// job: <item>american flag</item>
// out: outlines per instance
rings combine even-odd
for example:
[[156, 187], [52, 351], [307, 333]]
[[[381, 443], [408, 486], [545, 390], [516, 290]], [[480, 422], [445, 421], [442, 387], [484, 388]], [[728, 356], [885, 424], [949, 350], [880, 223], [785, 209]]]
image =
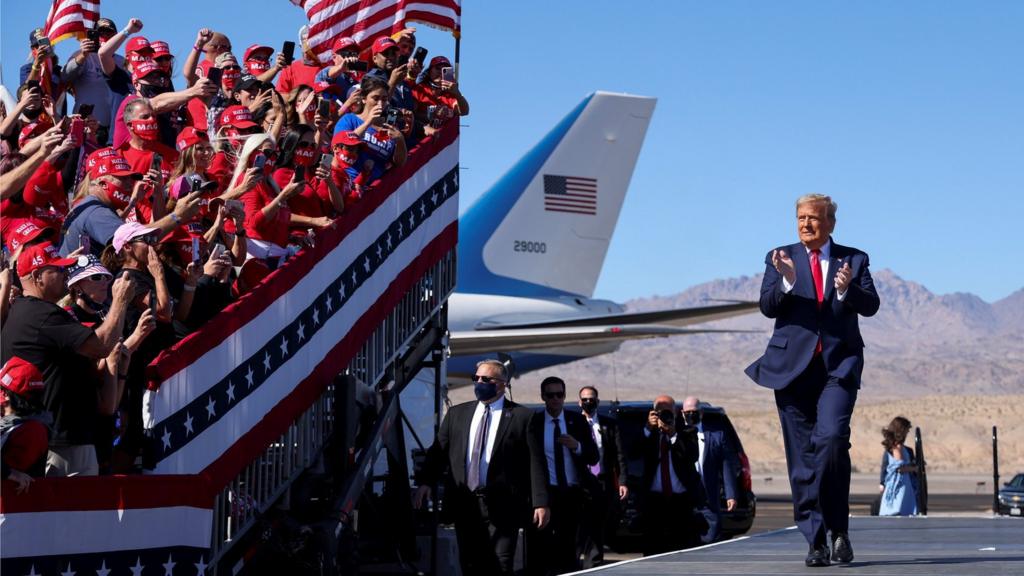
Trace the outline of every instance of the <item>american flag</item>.
[[44, 32], [53, 44], [73, 36], [81, 37], [88, 30], [94, 28], [99, 17], [100, 7], [100, 0], [87, 1], [83, 0], [54, 0], [47, 17]]
[[308, 45], [322, 63], [330, 60], [330, 49], [336, 38], [351, 37], [365, 50], [375, 38], [401, 31], [408, 22], [421, 22], [433, 27], [459, 34], [461, 14], [461, 0], [290, 0], [296, 5], [303, 9], [309, 20]]
[[596, 215], [597, 207], [597, 180], [593, 178], [562, 176], [544, 174], [544, 207], [546, 211], [564, 212], [589, 215]]

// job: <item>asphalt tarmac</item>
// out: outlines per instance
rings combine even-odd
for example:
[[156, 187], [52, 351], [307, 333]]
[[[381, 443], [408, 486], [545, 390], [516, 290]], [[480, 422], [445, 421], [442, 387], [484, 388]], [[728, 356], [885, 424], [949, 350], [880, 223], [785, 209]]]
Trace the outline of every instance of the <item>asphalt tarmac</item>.
[[[758, 506], [753, 525], [748, 535], [763, 533], [793, 526], [792, 505], [789, 497], [780, 495], [767, 495], [758, 497]], [[967, 514], [975, 514], [991, 512], [992, 494], [931, 494], [929, 498], [929, 513], [937, 515], [962, 513]], [[871, 504], [876, 495], [866, 494], [850, 494], [850, 510], [852, 516], [869, 516]], [[606, 563], [638, 558], [642, 555], [638, 552], [629, 550], [605, 552]]]

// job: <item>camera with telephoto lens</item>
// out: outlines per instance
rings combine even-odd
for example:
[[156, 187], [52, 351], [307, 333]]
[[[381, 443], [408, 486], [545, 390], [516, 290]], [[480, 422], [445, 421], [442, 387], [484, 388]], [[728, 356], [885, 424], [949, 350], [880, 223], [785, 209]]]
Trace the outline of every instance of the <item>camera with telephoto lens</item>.
[[667, 425], [675, 425], [675, 413], [670, 409], [662, 409], [658, 411], [658, 417], [661, 422]]

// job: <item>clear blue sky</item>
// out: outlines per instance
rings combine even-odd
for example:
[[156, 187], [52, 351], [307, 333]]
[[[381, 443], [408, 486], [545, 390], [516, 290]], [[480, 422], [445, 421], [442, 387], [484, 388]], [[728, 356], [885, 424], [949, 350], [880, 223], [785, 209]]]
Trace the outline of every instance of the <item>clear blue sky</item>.
[[[472, 105], [462, 146], [464, 208], [583, 98], [597, 89], [656, 96], [658, 104], [596, 295], [617, 300], [676, 292], [706, 280], [761, 272], [764, 253], [774, 245], [796, 241], [792, 201], [806, 191], [832, 194], [840, 204], [836, 240], [868, 250], [875, 269], [888, 268], [939, 293], [966, 291], [994, 301], [1024, 286], [1024, 265], [1021, 215], [1024, 211], [1024, 77], [1020, 65], [1024, 3], [1015, 1], [963, 2], [738, 2], [476, 1], [464, 6], [461, 85]], [[206, 25], [228, 32], [237, 53], [256, 40], [275, 46], [294, 37], [305, 16], [286, 0], [137, 2], [102, 0], [103, 11], [122, 27], [132, 15], [143, 18], [147, 38], [168, 40], [181, 62], [199, 27]], [[1, 7], [3, 78], [11, 85], [26, 54], [27, 29], [44, 21], [48, 1], [4, 2]], [[433, 53], [453, 53], [452, 36], [421, 27], [420, 42]], [[74, 41], [57, 46], [65, 57]]]

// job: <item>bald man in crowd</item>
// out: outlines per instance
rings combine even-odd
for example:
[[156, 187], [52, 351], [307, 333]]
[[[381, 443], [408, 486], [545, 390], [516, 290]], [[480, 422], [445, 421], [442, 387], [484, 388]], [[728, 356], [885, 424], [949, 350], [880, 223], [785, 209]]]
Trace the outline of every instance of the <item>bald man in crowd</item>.
[[705, 528], [704, 510], [707, 501], [696, 468], [699, 452], [696, 428], [687, 426], [681, 418], [673, 398], [664, 394], [655, 398], [643, 435], [644, 476], [641, 508], [644, 539], [644, 556], [692, 547], [700, 544], [700, 536]]

